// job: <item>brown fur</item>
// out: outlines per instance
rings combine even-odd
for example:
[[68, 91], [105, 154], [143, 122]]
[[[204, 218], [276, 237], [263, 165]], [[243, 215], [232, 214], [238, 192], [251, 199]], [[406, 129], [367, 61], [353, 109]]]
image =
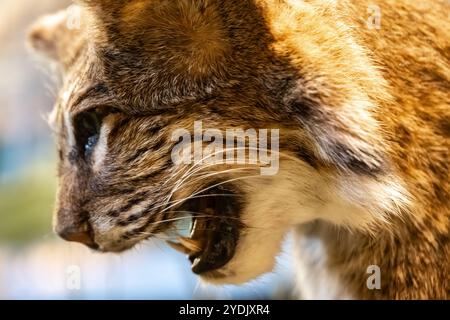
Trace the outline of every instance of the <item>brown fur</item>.
[[[32, 44], [61, 62], [65, 78], [63, 90], [70, 93], [58, 101], [59, 147], [61, 151], [59, 203], [56, 217], [58, 225], [76, 224], [86, 220], [116, 219], [117, 227], [106, 235], [94, 230], [97, 241], [104, 244], [104, 250], [121, 250], [161, 230], [161, 226], [149, 229], [150, 224], [171, 216], [158, 209], [174, 185], [160, 183], [177, 173], [170, 163], [170, 132], [179, 127], [192, 128], [193, 120], [202, 119], [209, 127], [281, 128], [281, 151], [299, 158], [323, 176], [345, 182], [353, 177], [367, 181], [397, 180], [405, 186], [409, 203], [402, 208], [373, 213], [384, 217], [367, 228], [349, 231], [343, 226], [332, 226], [325, 222], [314, 222], [300, 230], [303, 235], [322, 238], [328, 257], [328, 268], [333, 271], [357, 298], [449, 298], [449, 282], [450, 187], [449, 180], [450, 122], [450, 40], [448, 36], [450, 8], [447, 1], [418, 2], [386, 0], [378, 1], [382, 11], [381, 30], [372, 30], [366, 27], [368, 1], [298, 1], [295, 9], [288, 1], [264, 0], [91, 1], [84, 0], [82, 30], [67, 30], [63, 22], [56, 29], [36, 25], [31, 34]], [[105, 118], [110, 125], [107, 156], [101, 168], [94, 172], [67, 143], [69, 122], [64, 121], [63, 111], [69, 111], [71, 119], [91, 108], [111, 106], [120, 112]], [[382, 290], [369, 291], [366, 287], [366, 267], [376, 263], [383, 271]], [[139, 215], [125, 217], [121, 214], [149, 199], [153, 199], [150, 206], [141, 209]], [[194, 185], [182, 189], [181, 194], [189, 194]], [[240, 184], [233, 187], [243, 192], [243, 203], [247, 197]], [[138, 226], [130, 232], [128, 226], [138, 222]]]

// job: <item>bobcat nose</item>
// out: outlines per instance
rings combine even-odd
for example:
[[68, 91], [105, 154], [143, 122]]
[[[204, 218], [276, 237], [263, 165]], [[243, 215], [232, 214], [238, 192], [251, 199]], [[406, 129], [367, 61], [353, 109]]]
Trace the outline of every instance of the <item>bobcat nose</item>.
[[93, 249], [97, 249], [98, 247], [93, 238], [90, 228], [86, 223], [78, 227], [69, 226], [69, 227], [56, 228], [56, 231], [59, 236], [65, 240], [73, 242], [78, 242], [87, 246]]

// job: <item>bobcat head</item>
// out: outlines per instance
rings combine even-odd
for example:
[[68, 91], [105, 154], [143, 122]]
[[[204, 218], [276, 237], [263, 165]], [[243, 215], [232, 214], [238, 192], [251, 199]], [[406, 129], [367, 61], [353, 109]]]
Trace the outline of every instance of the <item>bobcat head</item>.
[[[318, 9], [309, 2], [254, 0], [225, 1], [217, 0], [80, 0], [78, 5], [60, 13], [42, 18], [30, 31], [30, 44], [54, 62], [62, 75], [62, 87], [50, 121], [57, 137], [59, 160], [58, 170], [59, 186], [54, 223], [56, 232], [66, 240], [80, 242], [99, 251], [121, 252], [151, 237], [185, 228], [178, 221], [193, 219], [189, 235], [170, 245], [189, 255], [194, 271], [207, 281], [219, 283], [241, 283], [271, 270], [284, 237], [293, 226], [320, 219], [337, 225], [369, 232], [399, 213], [407, 202], [407, 194], [390, 156], [389, 136], [378, 122], [379, 107], [392, 98], [385, 91], [386, 84], [377, 67], [361, 46], [353, 40], [352, 29], [344, 24], [337, 24], [329, 2]], [[174, 164], [172, 153], [180, 141], [172, 138], [178, 129], [193, 135], [197, 121], [202, 121], [203, 128], [224, 132], [229, 129], [279, 130], [279, 149], [269, 150], [269, 154], [279, 156], [279, 169], [275, 175], [261, 175], [262, 164], [222, 163], [211, 164], [204, 161]]]

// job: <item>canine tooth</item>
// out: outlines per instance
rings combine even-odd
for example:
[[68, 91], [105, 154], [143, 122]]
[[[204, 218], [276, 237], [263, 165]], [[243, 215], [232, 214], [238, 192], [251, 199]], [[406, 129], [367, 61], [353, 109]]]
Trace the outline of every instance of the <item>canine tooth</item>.
[[193, 219], [193, 223], [191, 227], [190, 237], [192, 238], [195, 232], [196, 226], [197, 228], [197, 223], [198, 219]]
[[197, 267], [197, 266], [201, 261], [201, 259], [199, 258], [197, 258], [193, 261], [192, 266], [193, 269]]
[[191, 250], [187, 248], [183, 245], [182, 244], [171, 241], [167, 241], [167, 244], [171, 247], [177, 251], [178, 251], [184, 254], [191, 254], [192, 252]]
[[193, 228], [193, 232], [191, 235], [191, 239], [194, 239], [200, 242], [202, 242], [202, 239], [204, 239], [205, 230], [207, 229], [207, 220], [202, 218], [203, 219], [196, 219], [195, 223], [195, 227]]
[[202, 251], [201, 243], [200, 242], [189, 238], [181, 237], [179, 239], [180, 244], [195, 253]]

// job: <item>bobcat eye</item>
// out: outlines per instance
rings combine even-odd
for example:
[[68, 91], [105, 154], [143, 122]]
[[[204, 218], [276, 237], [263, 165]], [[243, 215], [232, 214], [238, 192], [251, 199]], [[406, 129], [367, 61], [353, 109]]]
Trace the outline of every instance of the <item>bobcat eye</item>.
[[99, 116], [95, 110], [91, 111], [85, 112], [77, 116], [75, 123], [75, 127], [77, 143], [78, 147], [82, 154], [86, 157], [90, 156], [98, 140], [101, 127], [101, 120]]
[[75, 131], [77, 143], [77, 147], [80, 152], [86, 160], [90, 157], [99, 139], [101, 127], [103, 121], [106, 116], [114, 111], [102, 109], [94, 109], [82, 113], [75, 117]]

